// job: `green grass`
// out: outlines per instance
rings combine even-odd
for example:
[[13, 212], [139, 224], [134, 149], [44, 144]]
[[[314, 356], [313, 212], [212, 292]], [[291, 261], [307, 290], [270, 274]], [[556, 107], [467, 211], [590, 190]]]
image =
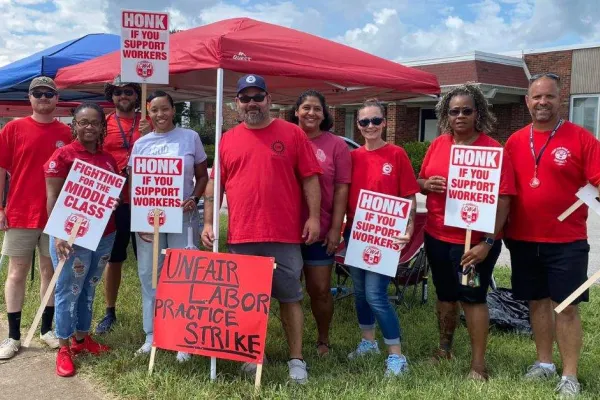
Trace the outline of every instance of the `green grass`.
[[[466, 329], [462, 326], [458, 329], [455, 341], [455, 359], [437, 366], [430, 365], [427, 361], [437, 342], [437, 328], [433, 309], [434, 295], [432, 287], [428, 304], [409, 310], [398, 308], [403, 331], [403, 351], [409, 359], [411, 371], [401, 379], [383, 380], [384, 355], [350, 363], [345, 357], [357, 344], [359, 335], [352, 297], [336, 301], [331, 336], [333, 352], [329, 357], [320, 359], [315, 356], [316, 329], [306, 298], [305, 305], [304, 355], [309, 367], [310, 382], [302, 387], [287, 382], [286, 346], [279, 320], [273, 316], [270, 320], [267, 341], [267, 352], [270, 362], [264, 368], [261, 398], [276, 399], [409, 399], [552, 399], [554, 382], [528, 383], [522, 381], [521, 376], [535, 357], [534, 346], [531, 338], [492, 330], [489, 341], [487, 358], [491, 379], [485, 384], [464, 380], [469, 366], [469, 347]], [[213, 383], [209, 379], [209, 358], [193, 357], [191, 362], [181, 365], [176, 362], [174, 352], [158, 351], [153, 377], [147, 377], [148, 358], [134, 358], [133, 353], [145, 340], [141, 324], [141, 301], [135, 263], [130, 259], [125, 267], [118, 305], [119, 326], [114, 332], [101, 339], [115, 350], [102, 358], [80, 357], [77, 362], [79, 372], [106, 390], [120, 397], [135, 399], [253, 399], [253, 380], [242, 377], [239, 372], [239, 363], [218, 360], [218, 381]], [[592, 301], [582, 307], [585, 337], [580, 368], [580, 378], [584, 391], [582, 398], [597, 398], [600, 391], [600, 382], [597, 369], [600, 364], [600, 288], [593, 287], [591, 297]], [[31, 322], [38, 303], [38, 283], [28, 284], [27, 302], [24, 311], [23, 321], [24, 331]], [[510, 271], [505, 268], [497, 268], [495, 275], [500, 286], [508, 286]], [[103, 292], [99, 289], [95, 305], [95, 318], [101, 318], [104, 310]], [[7, 265], [3, 265], [0, 280], [4, 282]], [[226, 234], [222, 226], [222, 238]]]

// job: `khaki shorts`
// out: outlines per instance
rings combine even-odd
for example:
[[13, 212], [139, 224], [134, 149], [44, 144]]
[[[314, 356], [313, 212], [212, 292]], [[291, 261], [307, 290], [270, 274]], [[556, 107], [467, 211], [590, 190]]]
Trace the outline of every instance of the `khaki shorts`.
[[34, 251], [37, 246], [38, 251], [41, 256], [50, 257], [49, 246], [49, 236], [40, 229], [24, 229], [12, 228], [5, 231], [2, 247], [2, 254], [11, 257], [32, 257]]

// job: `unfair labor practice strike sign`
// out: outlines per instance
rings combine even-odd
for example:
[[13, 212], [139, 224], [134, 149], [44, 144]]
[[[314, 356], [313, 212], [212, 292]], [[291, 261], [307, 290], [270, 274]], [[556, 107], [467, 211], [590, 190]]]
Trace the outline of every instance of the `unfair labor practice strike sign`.
[[164, 349], [245, 362], [262, 363], [266, 338], [274, 260], [273, 258], [204, 252], [196, 250], [167, 249], [162, 271], [156, 294], [153, 346]]
[[446, 206], [444, 224], [450, 226], [482, 232], [494, 233], [503, 155], [503, 148], [453, 145], [451, 149], [451, 157], [447, 183]]
[[122, 10], [121, 50], [121, 82], [129, 82], [163, 84], [169, 84], [169, 29], [168, 14], [141, 11]]
[[68, 241], [72, 229], [78, 217], [82, 220], [74, 244], [90, 250], [95, 251], [106, 227], [125, 182], [125, 178], [106, 170], [79, 160], [75, 159], [44, 230], [44, 233]]
[[385, 275], [395, 277], [400, 255], [401, 245], [395, 243], [394, 238], [405, 234], [412, 204], [410, 200], [404, 199], [361, 189], [345, 258], [345, 264]]
[[150, 233], [154, 231], [154, 210], [158, 209], [160, 213], [159, 220], [159, 233], [182, 233], [183, 211], [181, 207], [183, 203], [184, 169], [184, 157], [154, 156], [145, 156], [133, 155], [132, 163], [131, 222], [131, 232], [145, 232]]

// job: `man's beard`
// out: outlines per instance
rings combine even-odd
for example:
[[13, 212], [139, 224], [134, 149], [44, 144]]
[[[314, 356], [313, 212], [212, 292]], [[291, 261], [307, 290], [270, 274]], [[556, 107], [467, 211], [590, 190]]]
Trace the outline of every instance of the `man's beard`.
[[268, 114], [259, 109], [253, 109], [247, 111], [257, 111], [257, 113], [241, 112], [241, 116], [243, 120], [243, 121], [250, 125], [255, 125], [259, 124], [263, 122], [268, 118]]
[[41, 103], [43, 104], [39, 104], [35, 109], [35, 112], [39, 114], [46, 115], [52, 114], [55, 110], [57, 106], [50, 103]]
[[115, 105], [116, 109], [122, 112], [130, 112], [134, 110], [135, 108], [135, 102], [131, 102], [131, 100], [128, 104], [128, 106], [123, 106], [119, 100]]

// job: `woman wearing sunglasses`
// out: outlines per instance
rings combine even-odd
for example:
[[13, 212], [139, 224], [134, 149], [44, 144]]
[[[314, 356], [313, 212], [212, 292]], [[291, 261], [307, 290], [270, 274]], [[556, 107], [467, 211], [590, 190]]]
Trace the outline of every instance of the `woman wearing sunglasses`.
[[[94, 341], [89, 334], [96, 288], [102, 276], [109, 259], [115, 236], [116, 224], [112, 215], [96, 250], [92, 251], [78, 246], [71, 246], [64, 240], [54, 237], [50, 237], [50, 252], [53, 265], [55, 269], [61, 260], [66, 259], [63, 269], [57, 281], [55, 291], [55, 303], [56, 335], [59, 339], [60, 347], [56, 361], [56, 374], [65, 377], [74, 375], [75, 371], [73, 356], [80, 353], [98, 354], [108, 351], [108, 347]], [[115, 159], [109, 153], [102, 151], [102, 144], [106, 134], [106, 122], [102, 108], [96, 104], [84, 103], [75, 109], [72, 127], [73, 142], [56, 150], [44, 167], [46, 180], [48, 216], [52, 211], [75, 159], [81, 160], [114, 173], [119, 173]], [[118, 204], [118, 199], [113, 199], [115, 209]]]
[[[510, 204], [510, 196], [516, 193], [513, 171], [508, 158], [504, 156], [502, 166], [495, 234], [472, 232], [472, 248], [464, 254], [466, 230], [444, 225], [447, 181], [452, 145], [465, 145], [491, 147], [500, 147], [500, 143], [485, 134], [491, 132], [496, 119], [489, 110], [487, 101], [479, 88], [469, 83], [455, 88], [442, 97], [436, 107], [439, 128], [442, 134], [432, 142], [426, 154], [418, 179], [422, 194], [427, 195], [427, 216], [425, 230], [425, 247], [438, 299], [436, 304], [438, 323], [440, 332], [438, 349], [434, 352], [433, 361], [452, 358], [452, 342], [457, 323], [459, 302], [464, 311], [471, 343], [472, 356], [469, 378], [477, 380], [487, 380], [485, 357], [489, 320], [486, 296], [493, 270], [501, 250], [501, 242], [497, 238], [505, 223]], [[475, 273], [479, 275], [479, 285], [465, 286], [460, 283], [459, 273], [463, 271], [463, 266], [474, 266]]]
[[[350, 236], [350, 230], [357, 206], [360, 190], [363, 189], [413, 200], [413, 206], [405, 235], [397, 239], [399, 244], [407, 244], [413, 231], [413, 220], [416, 204], [415, 194], [420, 191], [409, 159], [404, 149], [384, 141], [382, 137], [383, 129], [386, 125], [384, 106], [375, 99], [365, 101], [358, 111], [358, 127], [365, 140], [365, 145], [351, 153], [352, 163], [352, 179], [349, 190], [348, 217], [344, 238], [347, 244]], [[397, 315], [388, 298], [387, 291], [391, 278], [388, 276], [350, 266], [350, 273], [353, 281], [355, 302], [359, 325], [362, 333], [362, 339], [355, 351], [347, 355], [351, 359], [370, 354], [379, 353], [378, 343], [375, 338], [375, 321], [379, 324], [389, 354], [386, 361], [386, 376], [398, 376], [405, 372], [408, 367], [406, 358], [402, 355], [400, 343], [401, 339], [400, 325]]]
[[[341, 229], [348, 199], [348, 188], [351, 178], [351, 158], [349, 149], [344, 140], [329, 131], [333, 125], [324, 96], [315, 90], [308, 90], [300, 95], [297, 101], [293, 121], [303, 129], [310, 141], [323, 172], [319, 177], [321, 191], [320, 234], [318, 241], [310, 245], [302, 244], [303, 269], [306, 282], [306, 288], [311, 300], [311, 309], [317, 325], [318, 337], [316, 344], [318, 356], [325, 355], [330, 351], [329, 330], [334, 310], [331, 289], [331, 276], [335, 252], [341, 239]], [[305, 205], [303, 212], [303, 221], [308, 220], [308, 210]]]
[[[159, 156], [184, 156], [184, 185], [182, 206], [183, 212], [183, 224], [181, 233], [159, 233], [159, 251], [169, 248], [182, 249], [186, 247], [188, 242], [188, 227], [192, 227], [194, 241], [199, 237], [199, 214], [197, 208], [199, 197], [203, 194], [208, 181], [207, 164], [207, 156], [197, 132], [175, 126], [173, 121], [175, 114], [175, 109], [172, 97], [164, 91], [157, 90], [148, 96], [147, 103], [148, 114], [152, 122], [153, 131], [143, 136], [134, 143], [129, 164], [131, 170], [134, 155]], [[143, 328], [146, 335], [146, 339], [142, 346], [137, 350], [136, 355], [148, 354], [151, 350], [153, 339], [153, 328], [154, 306], [156, 291], [152, 286], [153, 234], [149, 233], [139, 233], [136, 237], [138, 253], [138, 271], [142, 292]], [[176, 361], [183, 362], [189, 360], [190, 355], [183, 352], [178, 352]], [[158, 270], [159, 277], [163, 263], [164, 255], [159, 253]]]

